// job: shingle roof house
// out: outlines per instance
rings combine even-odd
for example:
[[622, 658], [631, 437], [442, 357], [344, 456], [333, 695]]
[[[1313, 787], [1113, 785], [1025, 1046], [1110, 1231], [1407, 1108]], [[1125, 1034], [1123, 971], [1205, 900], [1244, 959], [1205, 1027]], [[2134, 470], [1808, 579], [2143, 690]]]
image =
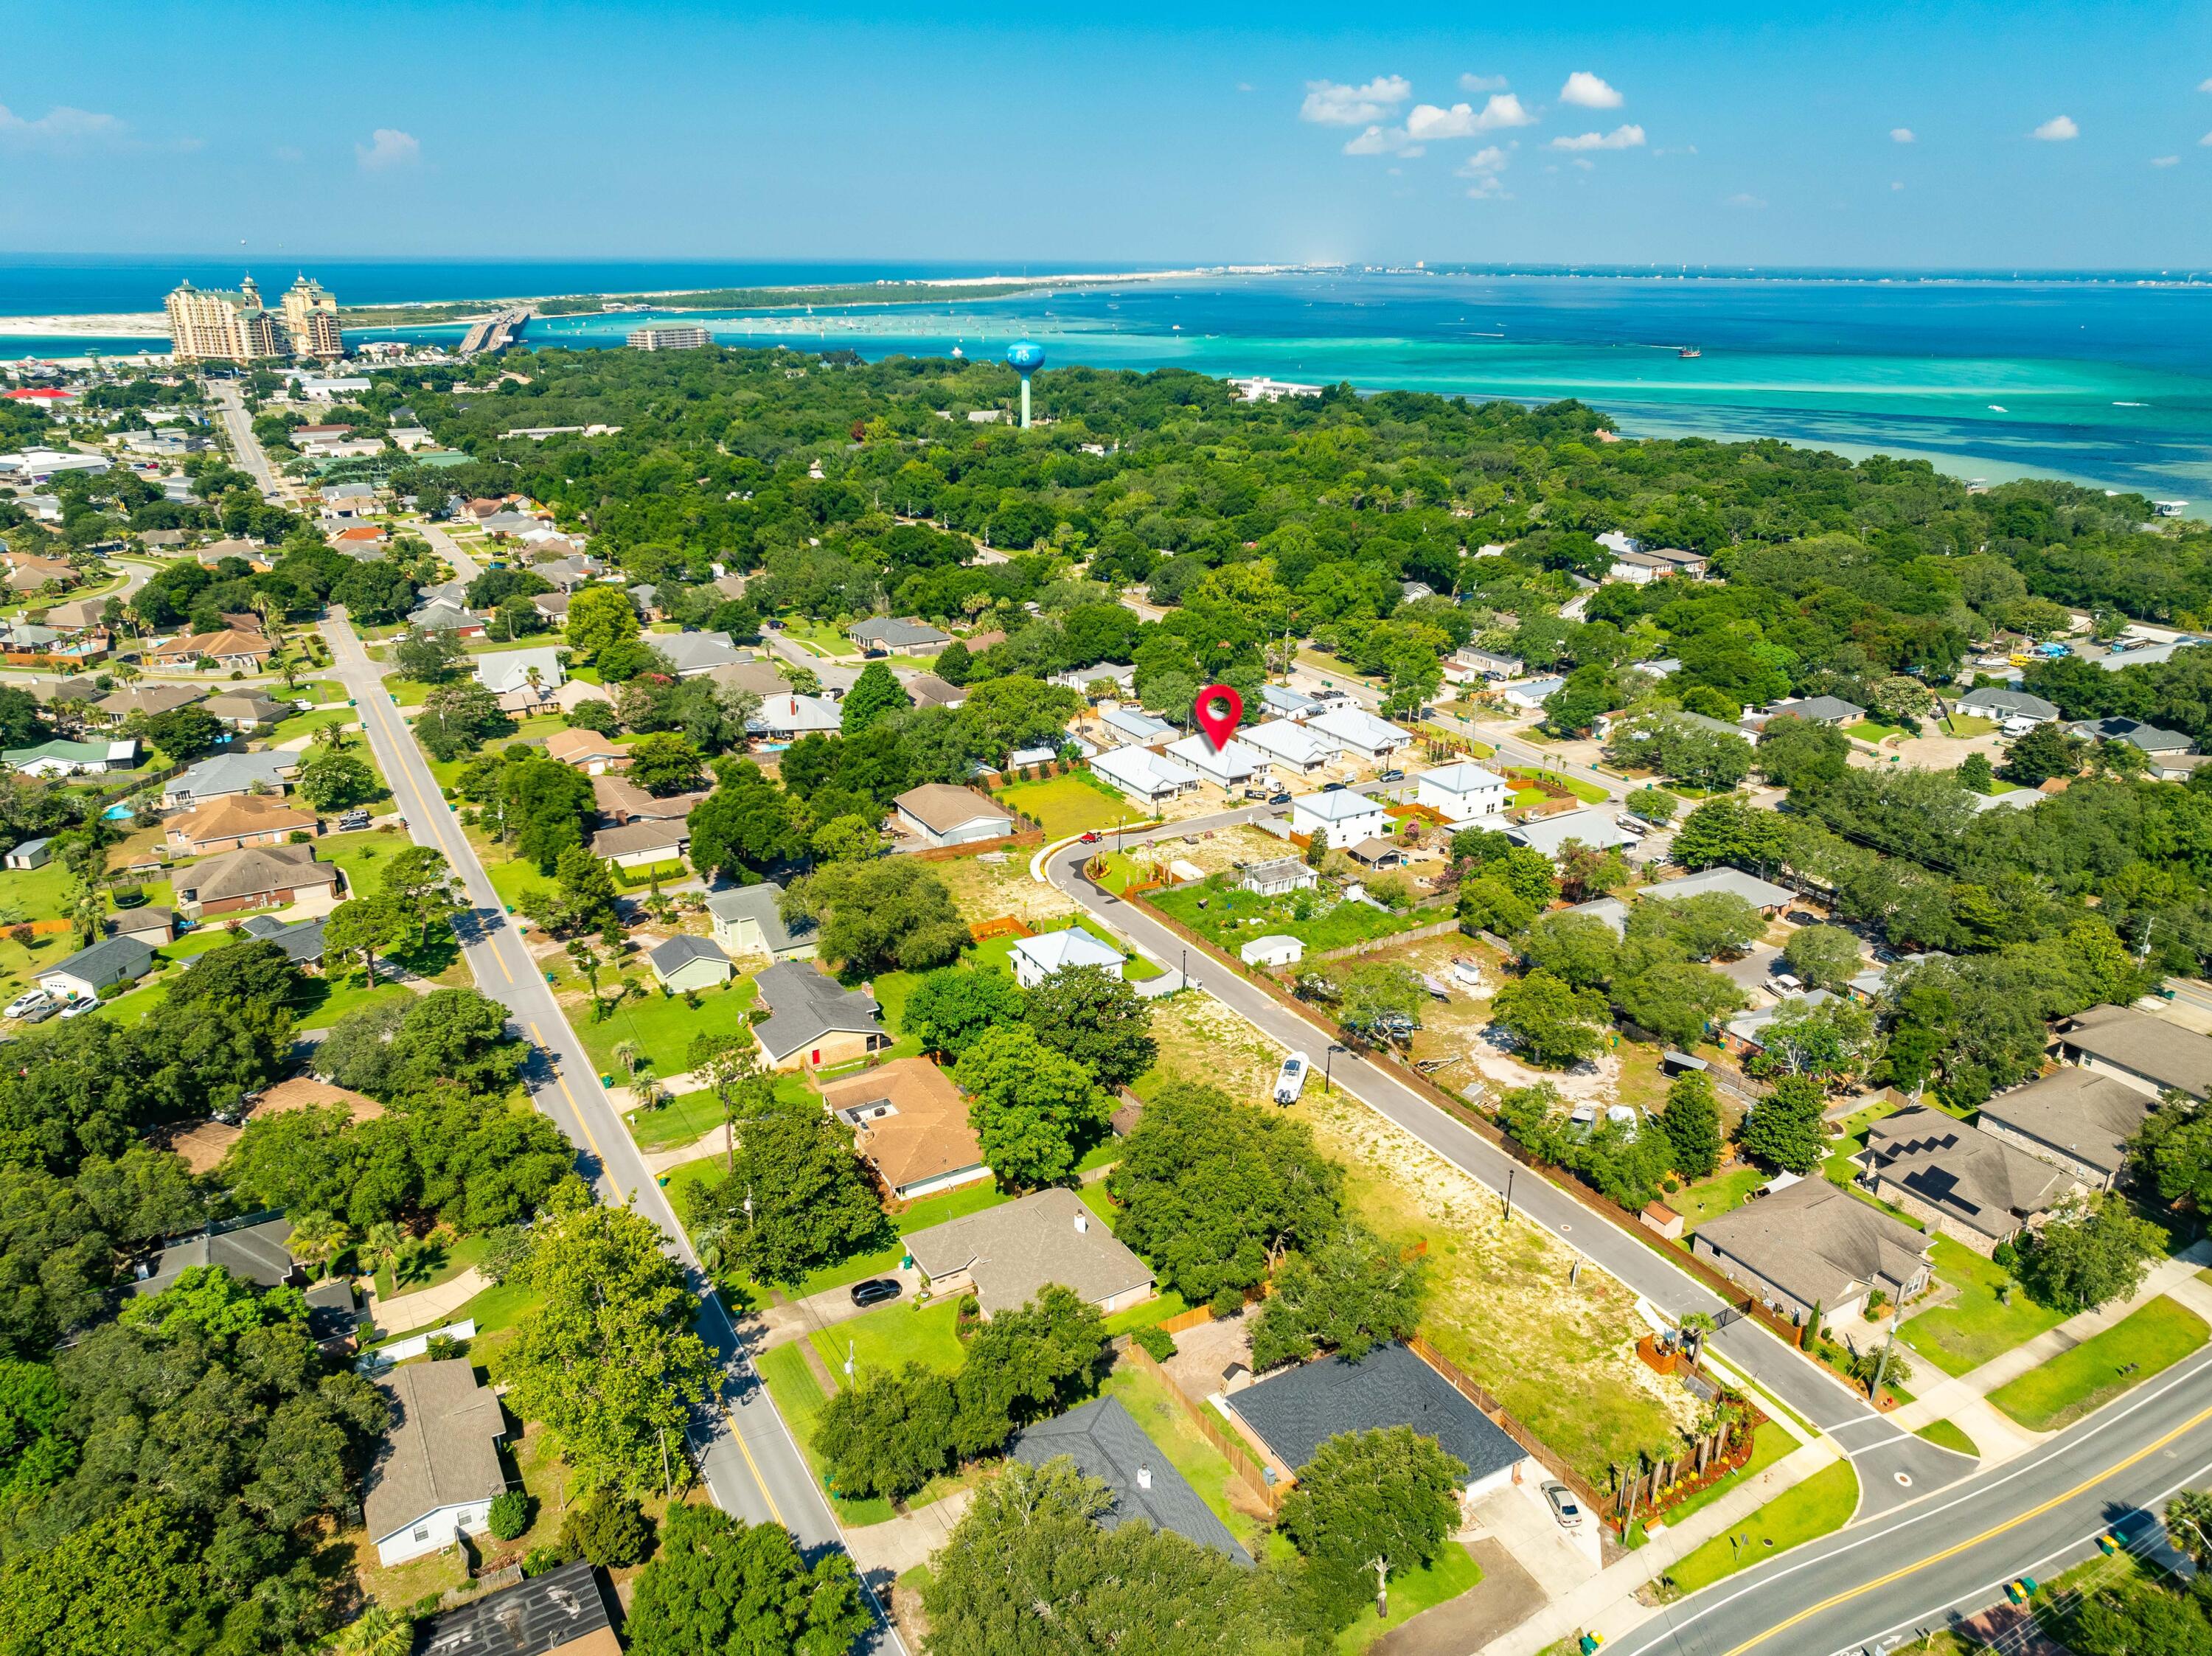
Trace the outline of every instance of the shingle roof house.
[[923, 784], [900, 794], [893, 802], [901, 820], [931, 845], [951, 845], [1003, 837], [1012, 834], [1013, 820], [1006, 809], [975, 790], [944, 784]]
[[201, 761], [165, 785], [163, 804], [172, 808], [186, 807], [228, 796], [249, 794], [258, 785], [265, 792], [282, 792], [296, 774], [302, 756], [297, 752], [277, 750], [257, 753], [220, 753]]
[[1468, 1492], [1479, 1495], [1507, 1481], [1527, 1453], [1440, 1374], [1401, 1342], [1377, 1345], [1356, 1363], [1332, 1355], [1274, 1374], [1228, 1396], [1228, 1407], [1294, 1472], [1306, 1465], [1324, 1441], [1342, 1433], [1403, 1426], [1433, 1440], [1467, 1466]]
[[800, 921], [796, 931], [782, 919], [780, 910], [782, 888], [773, 882], [709, 894], [706, 901], [714, 938], [726, 949], [744, 953], [767, 954], [778, 961], [811, 956], [817, 951], [816, 928], [811, 922]]
[[1915, 1106], [1876, 1121], [1869, 1130], [1863, 1162], [1877, 1194], [1980, 1252], [1987, 1253], [2036, 1219], [2073, 1189], [2075, 1182], [2066, 1173], [1996, 1137], [1939, 1111]]
[[168, 1240], [155, 1262], [151, 1274], [131, 1284], [132, 1293], [142, 1295], [159, 1294], [173, 1284], [184, 1271], [196, 1266], [219, 1265], [234, 1276], [267, 1288], [289, 1283], [298, 1266], [288, 1247], [293, 1227], [282, 1215], [263, 1215], [210, 1227], [197, 1235]]
[[2125, 1159], [2127, 1143], [2139, 1131], [2154, 1101], [2150, 1095], [2120, 1078], [2069, 1065], [2027, 1084], [1992, 1096], [1983, 1104], [1977, 1121], [1982, 1131], [2002, 1137], [2097, 1188], [2110, 1188]]
[[1079, 1473], [1106, 1484], [1113, 1502], [1096, 1520], [1109, 1530], [1136, 1519], [1223, 1553], [1240, 1565], [1251, 1565], [1249, 1555], [1115, 1397], [1108, 1396], [1022, 1430], [1011, 1441], [1009, 1453], [1026, 1464], [1041, 1466], [1064, 1455], [1073, 1460]]
[[1055, 1187], [908, 1234], [903, 1239], [908, 1252], [936, 1290], [949, 1293], [971, 1284], [985, 1316], [1027, 1305], [1045, 1285], [1058, 1283], [1109, 1314], [1151, 1297], [1153, 1280], [1151, 1271], [1073, 1191]]
[[681, 992], [727, 983], [734, 971], [729, 957], [714, 940], [685, 934], [667, 939], [648, 952], [647, 963], [659, 983], [672, 991]]
[[904, 1202], [990, 1176], [964, 1100], [943, 1069], [918, 1057], [884, 1064], [850, 1078], [825, 1084], [822, 1090], [824, 1108], [854, 1127], [857, 1150], [895, 1198]]
[[847, 629], [848, 636], [866, 651], [902, 652], [939, 648], [951, 642], [951, 635], [917, 620], [873, 618], [856, 623]]
[[341, 877], [337, 866], [317, 860], [313, 845], [285, 845], [250, 847], [222, 854], [176, 872], [173, 885], [179, 908], [192, 917], [264, 906], [280, 906], [291, 901], [303, 890], [334, 888]]
[[2075, 723], [2069, 727], [2074, 734], [2094, 740], [2111, 740], [2127, 743], [2150, 755], [2187, 755], [2194, 744], [2187, 736], [2131, 719], [2115, 717]]
[[1818, 1305], [1826, 1319], [1842, 1324], [1859, 1312], [1869, 1292], [1879, 1288], [1898, 1304], [1926, 1285], [1931, 1239], [1815, 1174], [1706, 1222], [1692, 1234], [1692, 1249], [1785, 1315], [1802, 1319]]
[[880, 1028], [880, 1005], [869, 992], [846, 989], [809, 961], [781, 961], [761, 971], [755, 980], [759, 1002], [771, 1015], [753, 1028], [756, 1038], [772, 1065], [788, 1068], [801, 1063], [838, 1063], [843, 1057], [817, 1055], [852, 1048], [855, 1057], [890, 1044], [890, 1037]]
[[489, 1505], [507, 1487], [496, 1447], [505, 1430], [498, 1398], [477, 1383], [468, 1359], [453, 1358], [403, 1365], [376, 1381], [392, 1406], [392, 1421], [376, 1460], [368, 1471], [363, 1503], [365, 1526], [386, 1568], [436, 1550], [488, 1527]]
[[2059, 1034], [2062, 1049], [2069, 1060], [2085, 1068], [2113, 1077], [2153, 1096], [2170, 1088], [2201, 1100], [2212, 1095], [2212, 1040], [2151, 1015], [2126, 1007], [2100, 1006], [2075, 1016]]
[[140, 936], [118, 935], [106, 937], [70, 956], [40, 970], [38, 981], [46, 991], [73, 999], [94, 998], [111, 985], [137, 981], [151, 969], [155, 949]]
[[678, 676], [702, 676], [723, 666], [738, 664], [744, 658], [726, 632], [685, 632], [672, 634], [655, 634], [647, 640], [668, 659]]
[[1794, 894], [1788, 889], [1730, 867], [1716, 867], [1682, 877], [1654, 884], [1639, 894], [1640, 898], [1676, 901], [1693, 896], [1718, 893], [1740, 897], [1759, 910], [1778, 910], [1792, 900]]

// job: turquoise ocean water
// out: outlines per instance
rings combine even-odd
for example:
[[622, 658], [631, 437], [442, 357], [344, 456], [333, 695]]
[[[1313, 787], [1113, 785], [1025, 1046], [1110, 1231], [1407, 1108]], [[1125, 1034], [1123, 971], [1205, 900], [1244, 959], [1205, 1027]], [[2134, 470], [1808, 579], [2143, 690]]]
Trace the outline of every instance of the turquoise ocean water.
[[[1612, 412], [1631, 434], [1770, 436], [1858, 455], [1876, 452], [1925, 456], [1954, 474], [1992, 481], [2034, 473], [2191, 501], [2192, 515], [2212, 515], [2212, 286], [2105, 279], [1656, 278], [1608, 276], [1346, 272], [1192, 277], [1000, 300], [732, 316], [688, 313], [725, 343], [861, 352], [999, 355], [1016, 337], [1040, 340], [1054, 363], [1142, 368], [1176, 365], [1203, 372], [1534, 400], [1575, 397]], [[324, 261], [316, 272], [348, 301], [554, 291], [979, 273], [944, 267], [702, 266], [376, 266], [374, 282]], [[147, 308], [180, 267], [147, 265], [98, 276], [0, 266], [0, 314]], [[635, 314], [533, 322], [530, 343], [614, 346], [641, 318]], [[0, 339], [0, 355], [76, 354], [86, 341]], [[423, 329], [383, 336], [447, 340], [457, 329]]]

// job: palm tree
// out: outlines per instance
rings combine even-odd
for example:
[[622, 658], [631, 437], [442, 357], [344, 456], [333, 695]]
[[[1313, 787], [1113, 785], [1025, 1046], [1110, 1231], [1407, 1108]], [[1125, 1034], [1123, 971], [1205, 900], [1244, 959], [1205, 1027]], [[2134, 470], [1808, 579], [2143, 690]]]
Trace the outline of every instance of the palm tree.
[[2212, 1492], [2184, 1489], [2167, 1502], [2165, 1511], [2166, 1522], [2178, 1547], [2191, 1556], [2201, 1570], [2212, 1562]]
[[334, 722], [321, 726], [317, 731], [314, 738], [317, 743], [328, 751], [334, 753], [343, 751], [348, 738], [342, 724]]
[[335, 1635], [321, 1648], [331, 1656], [407, 1656], [414, 1644], [414, 1623], [380, 1605], [372, 1604], [361, 1617]]
[[353, 1234], [343, 1222], [325, 1212], [304, 1213], [295, 1222], [287, 1246], [293, 1255], [310, 1264], [325, 1264], [344, 1250]]
[[398, 1262], [403, 1247], [401, 1233], [396, 1224], [389, 1221], [380, 1221], [368, 1227], [359, 1251], [371, 1267], [372, 1276], [380, 1268], [389, 1267], [396, 1276]]
[[634, 1080], [637, 1071], [645, 1060], [645, 1053], [641, 1046], [634, 1040], [624, 1039], [615, 1045], [611, 1053], [617, 1062], [623, 1065], [629, 1077]]

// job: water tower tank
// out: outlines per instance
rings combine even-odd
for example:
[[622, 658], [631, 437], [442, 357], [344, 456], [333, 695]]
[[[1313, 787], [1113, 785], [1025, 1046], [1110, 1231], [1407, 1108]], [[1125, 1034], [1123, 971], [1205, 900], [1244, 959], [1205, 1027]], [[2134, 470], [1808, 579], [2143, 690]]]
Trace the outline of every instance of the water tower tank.
[[1045, 361], [1046, 354], [1043, 347], [1031, 340], [1023, 339], [1010, 345], [1006, 355], [1006, 362], [1025, 375], [1042, 367]]

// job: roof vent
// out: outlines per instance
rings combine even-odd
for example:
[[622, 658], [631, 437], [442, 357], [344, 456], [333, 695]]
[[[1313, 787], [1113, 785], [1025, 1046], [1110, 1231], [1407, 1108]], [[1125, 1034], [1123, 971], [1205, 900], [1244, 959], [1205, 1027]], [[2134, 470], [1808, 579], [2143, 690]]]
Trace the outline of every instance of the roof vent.
[[1084, 1211], [1078, 1211], [1073, 1216], [1073, 1226], [1076, 1232], [1079, 1234], [1088, 1233], [1088, 1213]]
[[1148, 1465], [1139, 1465], [1137, 1474], [1137, 1486], [1141, 1490], [1149, 1490], [1152, 1486], [1152, 1472]]

